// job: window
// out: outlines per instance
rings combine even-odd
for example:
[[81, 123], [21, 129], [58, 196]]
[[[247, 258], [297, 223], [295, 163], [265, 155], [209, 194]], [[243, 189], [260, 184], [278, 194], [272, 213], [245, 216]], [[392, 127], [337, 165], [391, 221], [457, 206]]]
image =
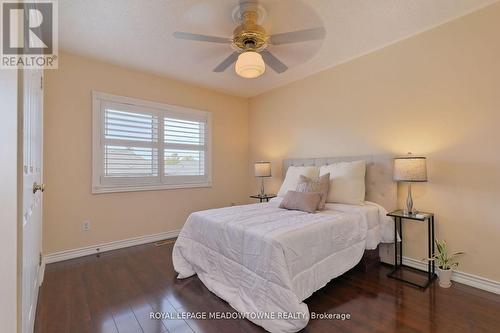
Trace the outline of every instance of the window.
[[210, 158], [210, 113], [201, 111], [101, 93], [93, 91], [93, 180], [92, 193], [99, 193], [193, 187], [211, 187]]

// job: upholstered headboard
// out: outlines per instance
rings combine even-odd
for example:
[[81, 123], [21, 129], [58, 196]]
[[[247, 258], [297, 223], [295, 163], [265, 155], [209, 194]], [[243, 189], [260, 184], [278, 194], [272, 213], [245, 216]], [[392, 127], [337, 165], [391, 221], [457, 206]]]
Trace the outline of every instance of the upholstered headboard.
[[320, 158], [285, 159], [283, 162], [283, 178], [289, 166], [320, 166], [338, 162], [344, 162], [362, 160], [366, 160], [366, 174], [365, 178], [366, 194], [366, 200], [374, 202], [379, 204], [389, 211], [395, 210], [397, 206], [397, 183], [393, 181], [393, 157], [389, 155], [371, 155], [367, 156], [356, 156], [344, 157]]

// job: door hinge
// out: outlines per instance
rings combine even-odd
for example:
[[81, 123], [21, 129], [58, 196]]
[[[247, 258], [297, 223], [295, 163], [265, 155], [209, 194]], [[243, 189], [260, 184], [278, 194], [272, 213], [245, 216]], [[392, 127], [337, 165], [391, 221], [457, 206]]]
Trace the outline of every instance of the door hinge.
[[41, 266], [42, 262], [42, 255], [40, 251], [39, 256], [39, 266]]
[[43, 90], [43, 77], [40, 77], [40, 89]]

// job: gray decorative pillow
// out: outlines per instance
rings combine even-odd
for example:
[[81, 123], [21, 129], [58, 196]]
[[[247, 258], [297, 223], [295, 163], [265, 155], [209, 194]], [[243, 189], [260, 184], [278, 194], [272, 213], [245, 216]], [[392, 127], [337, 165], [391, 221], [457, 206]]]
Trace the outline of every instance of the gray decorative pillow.
[[323, 210], [325, 205], [329, 190], [330, 184], [330, 174], [328, 173], [314, 179], [301, 175], [300, 174], [299, 180], [296, 191], [301, 192], [317, 192], [321, 194], [321, 199], [318, 205], [317, 210]]
[[279, 207], [291, 210], [297, 210], [306, 212], [311, 213], [315, 213], [317, 209], [319, 203], [321, 199], [321, 194], [317, 192], [306, 192], [288, 191], [282, 201]]

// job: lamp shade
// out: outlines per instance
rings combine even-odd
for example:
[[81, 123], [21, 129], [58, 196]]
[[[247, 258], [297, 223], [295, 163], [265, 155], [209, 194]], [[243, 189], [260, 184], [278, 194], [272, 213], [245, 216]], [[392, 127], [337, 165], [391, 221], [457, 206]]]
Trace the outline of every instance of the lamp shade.
[[262, 57], [259, 53], [252, 51], [246, 51], [239, 55], [235, 65], [235, 70], [238, 75], [245, 78], [255, 78], [261, 75], [265, 72], [265, 64]]
[[408, 156], [394, 159], [394, 180], [404, 182], [427, 182], [427, 177], [426, 158], [422, 157], [412, 156], [410, 155]]
[[260, 162], [256, 162], [254, 165], [254, 171], [255, 177], [271, 177], [271, 164], [270, 162], [266, 162], [262, 161]]

